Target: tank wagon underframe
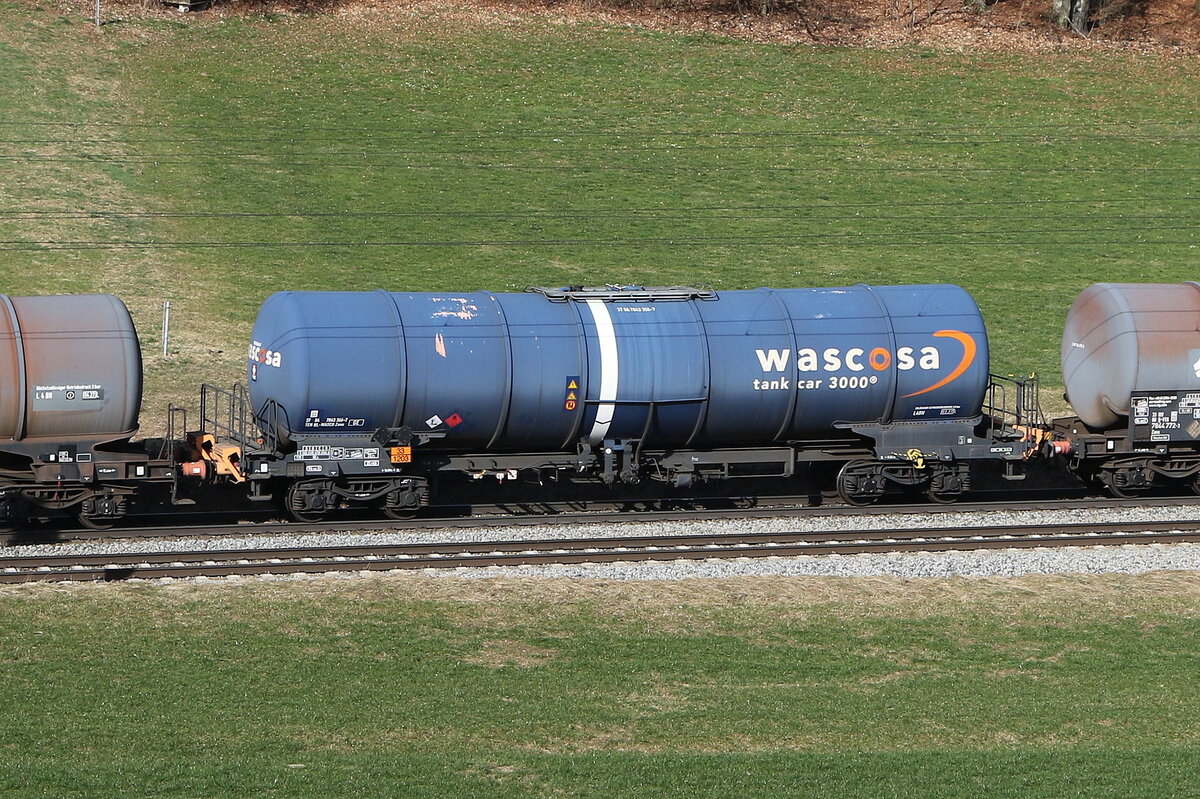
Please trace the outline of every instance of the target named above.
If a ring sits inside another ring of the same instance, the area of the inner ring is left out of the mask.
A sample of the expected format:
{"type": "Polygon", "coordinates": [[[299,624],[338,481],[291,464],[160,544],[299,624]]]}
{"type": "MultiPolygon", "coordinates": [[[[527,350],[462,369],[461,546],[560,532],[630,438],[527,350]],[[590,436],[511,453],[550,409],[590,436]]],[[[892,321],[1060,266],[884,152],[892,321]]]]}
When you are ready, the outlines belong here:
{"type": "MultiPolygon", "coordinates": [[[[632,441],[606,441],[601,448],[582,447],[575,453],[457,453],[413,448],[410,463],[374,466],[374,458],[339,459],[336,451],[373,455],[376,448],[359,440],[328,439],[331,456],[324,458],[248,450],[242,455],[252,492],[264,498],[280,490],[284,507],[298,519],[312,520],[341,505],[381,506],[390,515],[410,514],[429,503],[434,485],[447,479],[543,484],[585,483],[633,486],[648,482],[685,490],[701,483],[724,480],[809,477],[824,471],[832,477],[843,501],[863,505],[880,499],[890,488],[922,491],[936,501],[951,501],[970,489],[970,463],[1002,457],[993,452],[999,440],[977,438],[972,427],[947,424],[947,442],[933,447],[927,437],[924,447],[891,452],[872,446],[869,440],[858,438],[775,447],[710,450],[644,448],[632,441]],[[958,444],[961,437],[972,443],[958,444]]],[[[1021,478],[1026,448],[1019,445],[1015,432],[1008,447],[1007,477],[1021,478]]]]}
{"type": "Polygon", "coordinates": [[[0,529],[18,527],[28,518],[52,511],[74,513],[85,526],[103,528],[112,526],[131,510],[137,497],[152,485],[159,485],[174,501],[180,478],[178,465],[165,441],[147,441],[140,447],[121,439],[97,443],[91,438],[63,437],[53,441],[54,447],[47,452],[47,441],[11,442],[4,445],[4,465],[0,467],[0,529]]]}
{"type": "MultiPolygon", "coordinates": [[[[436,486],[447,481],[547,485],[590,484],[614,487],[649,483],[682,490],[713,481],[802,477],[822,483],[830,481],[844,502],[869,505],[890,490],[921,491],[935,501],[950,502],[971,488],[970,463],[1002,460],[1007,478],[1020,480],[1028,456],[1034,451],[1025,429],[988,416],[966,421],[847,426],[844,437],[789,442],[779,446],[706,449],[652,447],[639,440],[606,440],[597,446],[582,438],[573,452],[506,453],[444,450],[444,433],[417,434],[406,428],[381,428],[369,435],[296,437],[284,452],[267,432],[254,437],[245,390],[237,386],[232,392],[206,385],[204,407],[221,409],[214,416],[234,420],[232,424],[207,417],[205,429],[220,428],[226,437],[240,442],[240,467],[249,483],[252,498],[277,500],[295,519],[313,521],[340,507],[373,506],[398,519],[428,506],[436,486]]],[[[521,501],[520,492],[514,488],[514,501],[521,501]]]]}
{"type": "Polygon", "coordinates": [[[1077,416],[1054,420],[1054,431],[1059,441],[1058,451],[1069,458],[1069,465],[1073,472],[1119,497],[1132,497],[1165,485],[1182,486],[1200,495],[1200,390],[1179,390],[1166,392],[1133,392],[1130,397],[1131,411],[1124,426],[1092,428],[1077,416]]]}

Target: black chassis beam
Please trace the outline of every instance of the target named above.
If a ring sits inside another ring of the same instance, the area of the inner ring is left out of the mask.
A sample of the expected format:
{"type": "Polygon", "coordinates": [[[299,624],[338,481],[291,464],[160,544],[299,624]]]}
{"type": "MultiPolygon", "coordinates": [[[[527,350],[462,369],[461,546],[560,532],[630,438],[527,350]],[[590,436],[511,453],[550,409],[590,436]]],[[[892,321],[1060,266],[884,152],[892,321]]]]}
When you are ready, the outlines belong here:
{"type": "MultiPolygon", "coordinates": [[[[635,441],[627,445],[637,450],[638,469],[647,477],[654,477],[656,468],[665,475],[692,474],[720,477],[793,476],[799,463],[840,463],[855,459],[904,460],[914,448],[932,460],[1023,460],[1025,444],[1010,442],[998,442],[978,437],[971,424],[946,425],[935,439],[928,437],[928,424],[854,427],[855,436],[834,439],[790,442],[778,446],[701,449],[638,449],[635,441]],[[871,440],[877,438],[882,446],[871,447],[871,440]]],[[[388,449],[364,436],[306,439],[303,448],[288,454],[253,450],[243,453],[246,476],[256,482],[277,478],[298,479],[330,478],[335,479],[379,478],[399,481],[408,476],[447,474],[481,475],[532,470],[571,472],[593,476],[604,469],[598,452],[459,452],[413,446],[411,463],[391,463],[388,449]]]]}
{"type": "MultiPolygon", "coordinates": [[[[465,475],[530,470],[543,470],[590,473],[600,471],[600,460],[569,452],[504,453],[458,453],[414,447],[412,464],[391,464],[384,449],[378,458],[297,457],[293,454],[250,452],[243,457],[247,475],[253,481],[281,478],[297,479],[332,478],[354,479],[373,478],[401,480],[408,476],[452,473],[465,475]]],[[[638,453],[639,467],[647,474],[656,467],[670,473],[707,473],[711,475],[736,476],[739,468],[760,467],[759,471],[744,476],[792,476],[798,462],[838,462],[858,458],[872,458],[875,454],[855,440],[841,442],[814,442],[817,446],[798,444],[772,447],[701,450],[643,450],[638,453]]],[[[331,440],[330,451],[351,449],[331,440]]],[[[360,441],[353,449],[362,449],[360,441]]]]}

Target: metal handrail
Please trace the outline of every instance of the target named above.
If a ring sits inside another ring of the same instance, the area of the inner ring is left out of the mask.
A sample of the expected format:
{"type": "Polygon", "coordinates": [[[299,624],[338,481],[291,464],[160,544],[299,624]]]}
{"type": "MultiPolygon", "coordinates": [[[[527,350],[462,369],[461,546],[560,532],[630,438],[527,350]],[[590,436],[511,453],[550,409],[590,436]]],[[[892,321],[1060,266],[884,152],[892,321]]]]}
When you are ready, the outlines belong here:
{"type": "Polygon", "coordinates": [[[1036,375],[1020,379],[991,374],[988,388],[982,409],[989,424],[989,432],[995,429],[998,423],[1003,426],[1041,426],[1045,424],[1045,419],[1040,403],[1038,392],[1038,381],[1036,375]]]}
{"type": "Polygon", "coordinates": [[[258,416],[258,426],[262,436],[263,447],[270,451],[278,451],[280,447],[279,439],[276,431],[280,429],[281,421],[284,429],[290,429],[286,410],[273,398],[269,398],[265,404],[263,410],[258,416]]]}
{"type": "Polygon", "coordinates": [[[245,387],[240,382],[228,390],[205,382],[201,388],[200,421],[203,430],[218,437],[227,439],[246,449],[258,449],[266,439],[260,438],[255,429],[257,422],[250,410],[250,401],[245,387]]]}
{"type": "Polygon", "coordinates": [[[179,406],[169,402],[168,409],[167,430],[161,446],[158,458],[160,460],[168,460],[171,465],[175,465],[179,462],[177,456],[178,450],[178,445],[182,442],[178,435],[181,430],[185,435],[187,431],[187,408],[179,406]],[[177,424],[176,418],[180,420],[177,424]]]}

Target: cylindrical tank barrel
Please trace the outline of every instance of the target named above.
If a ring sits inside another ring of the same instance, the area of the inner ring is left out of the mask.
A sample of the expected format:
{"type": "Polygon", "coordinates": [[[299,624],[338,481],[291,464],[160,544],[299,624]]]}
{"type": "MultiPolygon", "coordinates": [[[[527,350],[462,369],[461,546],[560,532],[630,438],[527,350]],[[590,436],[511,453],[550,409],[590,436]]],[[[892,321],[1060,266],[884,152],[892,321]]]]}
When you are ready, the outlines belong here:
{"type": "Polygon", "coordinates": [[[578,441],[642,440],[663,446],[753,445],[834,435],[837,424],[975,418],[988,384],[988,341],[979,308],[963,288],[947,285],[858,287],[704,292],[692,290],[536,291],[525,293],[354,293],[282,292],[269,297],[260,310],[248,355],[251,398],[263,424],[270,415],[284,439],[326,433],[343,434],[401,427],[447,434],[435,445],[532,451],[539,448],[574,449],[578,441]]]}
{"type": "Polygon", "coordinates": [[[142,390],[142,369],[139,344],[130,314],[120,299],[110,295],[85,295],[18,297],[0,296],[0,442],[65,437],[84,437],[101,441],[131,434],[136,430],[142,390]]]}
{"type": "Polygon", "coordinates": [[[1065,321],[1061,352],[1062,371],[1068,400],[1083,423],[1096,428],[1108,428],[1129,415],[1131,394],[1142,391],[1200,390],[1200,284],[1124,284],[1102,283],[1093,285],[1080,294],[1071,307],[1065,321]]]}

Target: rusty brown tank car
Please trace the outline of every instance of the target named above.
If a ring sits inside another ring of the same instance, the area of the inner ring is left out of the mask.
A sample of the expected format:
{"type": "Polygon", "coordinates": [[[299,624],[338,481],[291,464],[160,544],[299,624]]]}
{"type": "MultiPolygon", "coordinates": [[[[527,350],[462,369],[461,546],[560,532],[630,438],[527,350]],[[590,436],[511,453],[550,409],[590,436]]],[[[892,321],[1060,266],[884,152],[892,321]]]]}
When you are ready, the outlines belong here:
{"type": "Polygon", "coordinates": [[[137,428],[142,392],[142,363],[136,330],[125,304],[113,295],[89,295],[18,297],[0,295],[0,526],[16,527],[26,518],[48,511],[74,511],[86,525],[104,526],[123,516],[130,499],[145,481],[172,482],[172,466],[129,443],[137,428]]]}
{"type": "Polygon", "coordinates": [[[131,437],[137,426],[142,387],[142,366],[137,335],[128,310],[121,300],[111,295],[12,297],[0,295],[0,447],[10,449],[13,444],[35,444],[41,438],[82,437],[81,444],[131,437]]]}

